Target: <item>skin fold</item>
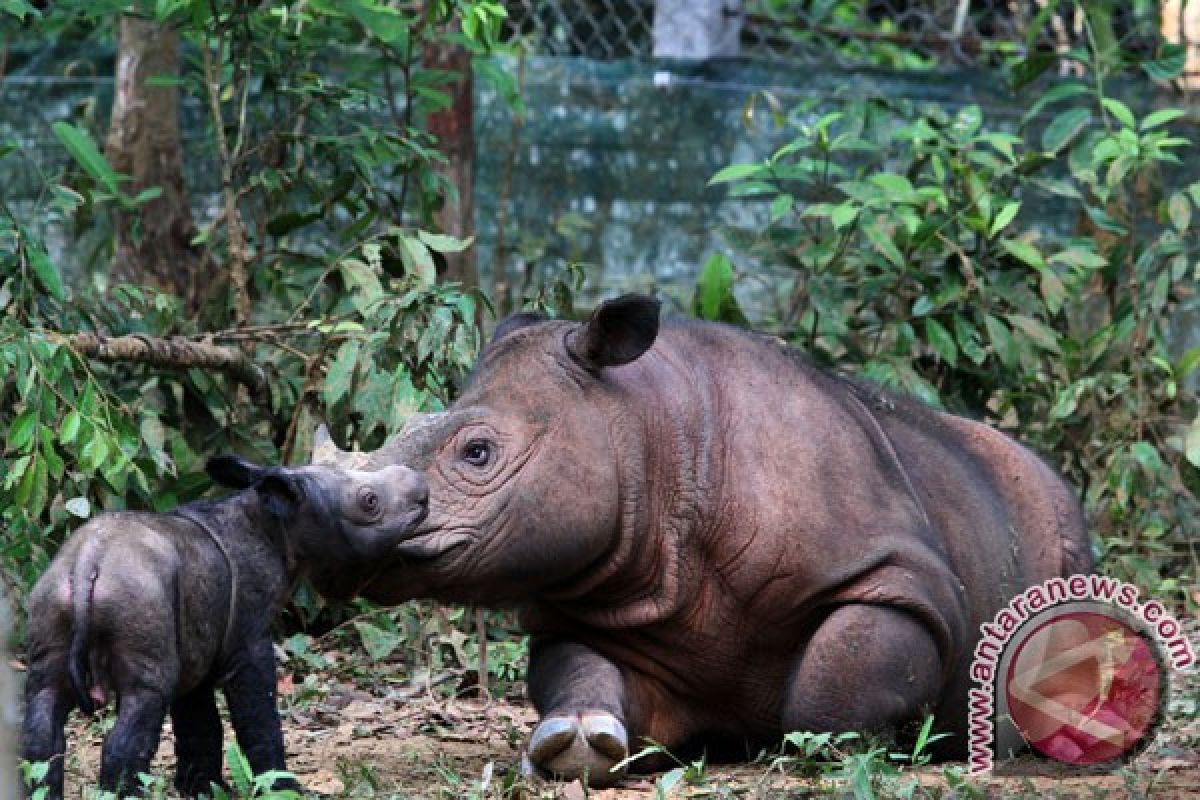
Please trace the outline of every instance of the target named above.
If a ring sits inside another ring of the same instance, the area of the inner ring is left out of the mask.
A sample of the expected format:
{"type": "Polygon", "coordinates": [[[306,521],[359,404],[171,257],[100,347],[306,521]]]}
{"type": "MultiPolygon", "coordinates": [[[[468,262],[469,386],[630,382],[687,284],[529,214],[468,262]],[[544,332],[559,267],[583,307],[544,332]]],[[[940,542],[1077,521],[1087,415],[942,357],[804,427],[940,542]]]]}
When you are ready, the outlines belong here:
{"type": "Polygon", "coordinates": [[[535,768],[599,785],[619,777],[608,770],[646,736],[678,753],[693,747],[740,752],[794,729],[899,733],[931,711],[949,737],[944,755],[964,752],[969,661],[981,624],[1027,585],[1090,568],[1090,546],[1075,493],[1039,458],[993,429],[819,368],[775,340],[714,323],[660,320],[657,301],[632,294],[604,304],[583,324],[520,315],[501,323],[459,400],[445,414],[415,416],[396,438],[374,453],[344,453],[319,434],[312,461],[368,469],[401,463],[423,472],[430,486],[430,516],[402,548],[406,559],[368,579],[361,591],[378,602],[396,603],[417,596],[518,607],[531,638],[529,693],[541,717],[527,748],[535,768]]]}
{"type": "Polygon", "coordinates": [[[63,797],[64,722],[74,707],[90,713],[96,705],[115,701],[118,720],[103,744],[100,785],[123,796],[138,789],[137,776],[147,770],[158,744],[164,719],[170,713],[176,738],[177,788],[191,796],[222,782],[222,731],[214,691],[222,688],[239,744],[255,773],[285,769],[283,739],[276,704],[276,676],[270,624],[295,580],[305,574],[328,596],[351,596],[358,586],[348,575],[367,577],[426,516],[428,491],[423,477],[402,466],[364,474],[326,467],[263,468],[229,456],[209,461],[208,472],[218,483],[244,489],[221,500],[189,504],[172,513],[115,512],[96,515],[69,538],[30,594],[23,758],[51,764],[45,783],[51,800],[63,797]]]}

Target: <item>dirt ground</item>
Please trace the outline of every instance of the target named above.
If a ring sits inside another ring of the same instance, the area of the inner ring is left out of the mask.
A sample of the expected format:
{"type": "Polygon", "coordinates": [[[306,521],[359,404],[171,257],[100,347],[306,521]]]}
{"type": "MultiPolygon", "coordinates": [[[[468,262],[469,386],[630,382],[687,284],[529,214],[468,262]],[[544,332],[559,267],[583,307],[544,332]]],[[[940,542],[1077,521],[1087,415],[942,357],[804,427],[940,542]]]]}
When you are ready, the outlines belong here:
{"type": "MultiPolygon", "coordinates": [[[[440,697],[436,688],[403,686],[360,688],[327,676],[305,682],[304,687],[321,686],[319,696],[300,701],[296,686],[286,675],[280,685],[290,767],[307,787],[333,798],[546,798],[628,800],[656,797],[656,776],[627,778],[618,789],[585,791],[578,783],[560,784],[519,780],[516,788],[506,788],[518,776],[519,746],[536,719],[531,707],[516,699],[521,687],[510,688],[508,700],[490,702],[440,697]]],[[[955,765],[939,765],[907,772],[875,786],[878,797],[905,796],[917,777],[924,797],[1200,798],[1200,718],[1196,709],[1200,679],[1194,672],[1177,688],[1173,714],[1165,723],[1156,742],[1127,767],[1109,774],[1068,775],[1036,760],[1021,766],[1025,776],[970,780],[964,787],[955,781],[955,765]]],[[[708,765],[701,774],[658,797],[796,798],[851,795],[845,783],[807,781],[772,766],[770,757],[748,765],[708,765]]],[[[103,723],[74,718],[67,761],[69,798],[86,798],[97,769],[103,723]]],[[[170,776],[171,749],[169,725],[155,764],[160,775],[170,776]]]]}

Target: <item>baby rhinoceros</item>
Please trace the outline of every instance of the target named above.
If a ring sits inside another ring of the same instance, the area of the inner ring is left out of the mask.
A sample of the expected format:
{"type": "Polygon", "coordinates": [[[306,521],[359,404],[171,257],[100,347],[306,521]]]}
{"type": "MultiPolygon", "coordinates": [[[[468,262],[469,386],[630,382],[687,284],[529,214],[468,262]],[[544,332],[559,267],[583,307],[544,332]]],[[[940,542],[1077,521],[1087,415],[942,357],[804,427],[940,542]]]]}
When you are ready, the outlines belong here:
{"type": "Polygon", "coordinates": [[[327,467],[260,467],[235,457],[209,460],[207,472],[220,484],[245,489],[218,501],[187,504],[170,513],[113,512],[99,515],[84,525],[64,545],[30,595],[24,758],[52,762],[46,780],[49,798],[63,797],[64,720],[74,706],[89,713],[112,698],[117,702],[117,722],[103,743],[100,786],[122,793],[135,790],[139,774],[146,771],[157,748],[165,715],[172,715],[177,760],[176,787],[192,796],[222,782],[222,729],[213,689],[222,687],[237,739],[255,773],[285,769],[283,737],[276,702],[276,676],[270,624],[295,579],[306,574],[321,593],[347,596],[377,568],[389,564],[393,551],[426,518],[428,493],[424,478],[403,466],[362,473],[327,467]]]}

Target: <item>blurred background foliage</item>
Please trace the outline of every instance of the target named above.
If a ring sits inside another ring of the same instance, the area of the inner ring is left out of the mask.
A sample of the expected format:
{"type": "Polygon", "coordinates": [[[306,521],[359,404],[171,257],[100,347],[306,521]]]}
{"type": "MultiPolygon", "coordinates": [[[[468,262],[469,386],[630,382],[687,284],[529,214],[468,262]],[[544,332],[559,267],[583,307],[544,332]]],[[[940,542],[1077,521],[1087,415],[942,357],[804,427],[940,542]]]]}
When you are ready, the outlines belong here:
{"type": "MultiPolygon", "coordinates": [[[[0,576],[16,605],[75,524],[101,508],[168,509],[210,490],[201,468],[206,455],[235,450],[262,461],[304,462],[312,429],[324,418],[342,446],[375,447],[411,413],[449,404],[496,315],[531,306],[566,316],[617,290],[657,290],[678,312],[764,329],[835,366],[1005,429],[1050,459],[1082,492],[1104,570],[1178,604],[1196,604],[1200,483],[1195,213],[1200,191],[1187,38],[1165,33],[1170,4],[1128,2],[1016,4],[837,0],[739,3],[738,54],[699,61],[656,56],[653,3],[459,0],[272,3],[1,0],[4,92],[39,111],[0,119],[0,290],[0,576]],[[128,89],[119,70],[139,43],[169,57],[128,89]],[[159,115],[148,122],[122,116],[123,93],[140,91],[159,115]],[[478,236],[452,221],[473,210],[478,236]],[[133,359],[131,346],[167,354],[133,359]]],[[[331,608],[301,586],[281,623],[294,660],[319,659],[306,635],[353,630],[372,660],[424,661],[422,669],[478,663],[480,635],[493,639],[492,680],[513,681],[521,654],[511,617],[413,605],[401,609],[331,608]]]]}

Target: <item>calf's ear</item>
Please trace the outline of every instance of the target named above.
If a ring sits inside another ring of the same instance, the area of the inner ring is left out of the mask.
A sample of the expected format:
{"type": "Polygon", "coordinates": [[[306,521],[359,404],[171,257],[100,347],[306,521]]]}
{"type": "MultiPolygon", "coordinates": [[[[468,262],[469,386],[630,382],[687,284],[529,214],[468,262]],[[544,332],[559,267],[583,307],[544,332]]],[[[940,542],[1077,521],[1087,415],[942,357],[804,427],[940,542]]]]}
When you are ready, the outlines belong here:
{"type": "Polygon", "coordinates": [[[250,487],[262,479],[266,472],[265,468],[248,461],[238,456],[224,455],[211,458],[207,461],[205,469],[210,478],[218,484],[227,487],[241,489],[250,487]]]}
{"type": "Polygon", "coordinates": [[[627,294],[601,304],[595,310],[589,320],[568,335],[567,346],[573,358],[590,371],[631,363],[645,353],[654,344],[659,328],[660,301],[647,295],[627,294]]]}
{"type": "Polygon", "coordinates": [[[284,468],[270,468],[256,487],[266,510],[277,518],[285,519],[291,516],[303,502],[305,498],[305,492],[301,481],[284,468]]]}

